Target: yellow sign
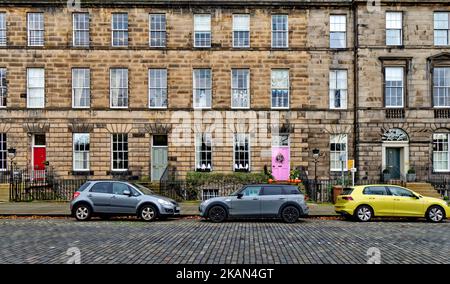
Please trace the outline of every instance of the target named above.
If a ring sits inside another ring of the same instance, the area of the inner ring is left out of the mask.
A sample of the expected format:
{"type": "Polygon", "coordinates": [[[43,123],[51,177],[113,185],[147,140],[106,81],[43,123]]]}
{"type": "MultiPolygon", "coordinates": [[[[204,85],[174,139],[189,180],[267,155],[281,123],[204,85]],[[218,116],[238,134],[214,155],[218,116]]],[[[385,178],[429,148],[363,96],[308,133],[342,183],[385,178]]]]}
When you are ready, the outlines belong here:
{"type": "Polygon", "coordinates": [[[354,160],[348,160],[347,163],[347,169],[350,169],[354,167],[354,160]]]}

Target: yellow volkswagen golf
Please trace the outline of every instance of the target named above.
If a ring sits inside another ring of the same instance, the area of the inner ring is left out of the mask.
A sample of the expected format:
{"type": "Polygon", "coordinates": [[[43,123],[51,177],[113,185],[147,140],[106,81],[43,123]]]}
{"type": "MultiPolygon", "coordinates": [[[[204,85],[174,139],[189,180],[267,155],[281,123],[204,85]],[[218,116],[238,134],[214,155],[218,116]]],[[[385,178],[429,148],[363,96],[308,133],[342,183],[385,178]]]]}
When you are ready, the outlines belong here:
{"type": "Polygon", "coordinates": [[[353,218],[364,223],[370,220],[374,217],[424,217],[431,222],[440,222],[447,218],[445,217],[450,215],[450,207],[445,201],[437,198],[426,197],[402,187],[393,185],[367,185],[363,186],[356,186],[344,189],[343,193],[336,198],[335,211],[347,218],[353,218]]]}

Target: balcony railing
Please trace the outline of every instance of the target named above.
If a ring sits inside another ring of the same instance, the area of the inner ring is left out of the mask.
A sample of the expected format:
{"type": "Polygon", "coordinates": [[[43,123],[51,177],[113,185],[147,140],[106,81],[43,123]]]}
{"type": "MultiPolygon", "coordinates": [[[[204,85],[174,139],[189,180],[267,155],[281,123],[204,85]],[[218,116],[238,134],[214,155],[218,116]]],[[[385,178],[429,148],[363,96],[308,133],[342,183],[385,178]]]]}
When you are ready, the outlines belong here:
{"type": "Polygon", "coordinates": [[[434,117],[437,118],[446,119],[450,118],[450,109],[434,109],[434,117]]]}
{"type": "Polygon", "coordinates": [[[401,119],[405,118],[405,110],[402,108],[390,108],[385,110],[386,114],[386,118],[389,119],[401,119]]]}

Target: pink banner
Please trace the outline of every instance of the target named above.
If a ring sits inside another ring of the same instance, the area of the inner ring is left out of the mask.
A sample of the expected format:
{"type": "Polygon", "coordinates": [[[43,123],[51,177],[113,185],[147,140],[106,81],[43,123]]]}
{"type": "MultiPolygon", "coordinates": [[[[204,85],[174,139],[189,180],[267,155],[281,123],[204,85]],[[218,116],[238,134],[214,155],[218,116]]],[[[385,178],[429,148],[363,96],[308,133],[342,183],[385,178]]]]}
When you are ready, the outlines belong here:
{"type": "Polygon", "coordinates": [[[290,148],[288,147],[272,147],[272,174],[275,180],[288,180],[290,176],[290,148]]]}

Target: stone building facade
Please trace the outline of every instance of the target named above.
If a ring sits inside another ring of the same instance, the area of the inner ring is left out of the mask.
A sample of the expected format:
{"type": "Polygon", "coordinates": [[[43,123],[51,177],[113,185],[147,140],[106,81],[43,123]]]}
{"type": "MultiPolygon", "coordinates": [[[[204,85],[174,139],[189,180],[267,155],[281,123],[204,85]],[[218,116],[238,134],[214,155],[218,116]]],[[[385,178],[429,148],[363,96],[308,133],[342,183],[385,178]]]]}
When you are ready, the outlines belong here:
{"type": "Polygon", "coordinates": [[[378,179],[381,169],[396,161],[402,175],[410,165],[426,166],[433,162],[433,132],[449,126],[445,107],[437,109],[432,103],[431,66],[448,64],[449,45],[435,46],[434,41],[434,13],[450,11],[446,1],[382,1],[373,6],[358,0],[310,1],[146,1],[80,1],[81,7],[70,7],[60,1],[35,1],[31,4],[21,0],[0,1],[0,69],[2,73],[3,106],[0,110],[1,160],[4,169],[8,168],[5,149],[14,147],[18,153],[14,160],[18,166],[41,170],[44,160],[62,177],[71,178],[81,175],[98,178],[108,178],[117,174],[135,176],[149,175],[156,181],[169,164],[182,176],[194,170],[223,172],[242,171],[261,172],[265,165],[273,169],[283,148],[281,176],[286,169],[302,166],[312,175],[314,167],[312,149],[320,149],[321,155],[317,164],[319,177],[339,176],[342,165],[354,159],[360,175],[378,179]],[[385,108],[385,67],[399,67],[404,69],[404,103],[401,108],[385,108]],[[402,11],[402,43],[397,46],[386,46],[386,11],[402,11]],[[387,133],[396,132],[407,132],[407,141],[384,141],[387,133]],[[387,152],[395,157],[387,162],[387,152]],[[81,44],[87,35],[88,45],[81,44]],[[155,99],[161,104],[154,108],[155,99]],[[80,13],[87,16],[76,19],[80,13]]]}

